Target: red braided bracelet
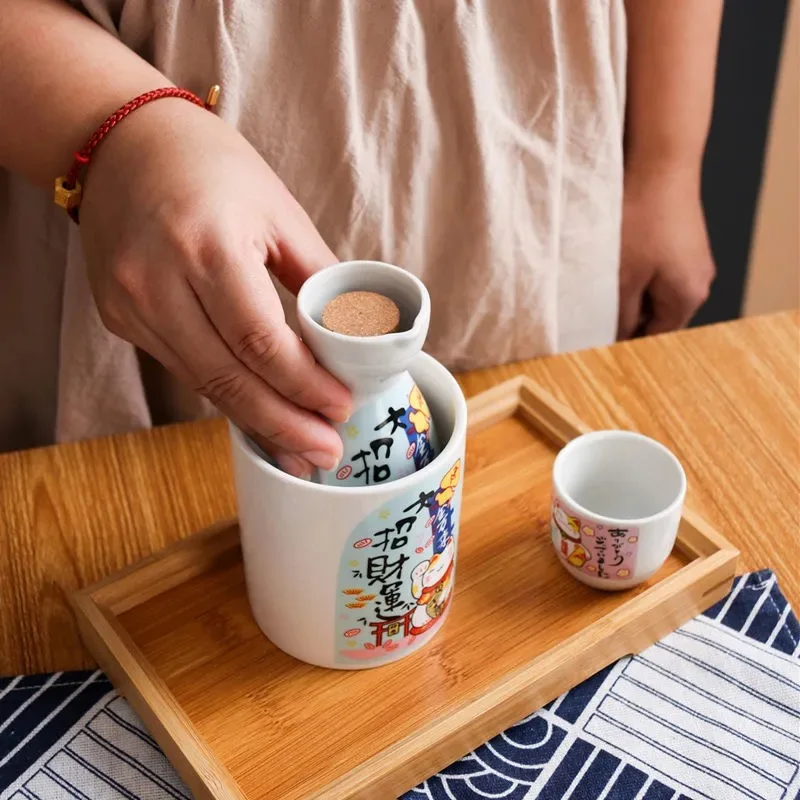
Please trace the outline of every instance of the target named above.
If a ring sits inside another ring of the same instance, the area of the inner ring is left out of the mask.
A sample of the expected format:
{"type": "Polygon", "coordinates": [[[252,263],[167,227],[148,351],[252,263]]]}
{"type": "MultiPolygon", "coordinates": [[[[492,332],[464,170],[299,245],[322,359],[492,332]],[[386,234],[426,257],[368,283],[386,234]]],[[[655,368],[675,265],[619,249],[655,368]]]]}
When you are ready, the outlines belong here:
{"type": "Polygon", "coordinates": [[[80,172],[88,167],[91,157],[98,146],[114,127],[132,112],[151,101],[167,97],[184,99],[208,110],[212,110],[216,104],[220,93],[220,86],[214,85],[209,91],[205,102],[188,90],[172,87],[165,87],[149,91],[131,100],[108,117],[97,129],[83,148],[75,153],[73,165],[67,175],[57,178],[55,182],[54,201],[57,205],[65,209],[75,223],[79,225],[79,209],[82,197],[82,186],[79,180],[80,172]]]}

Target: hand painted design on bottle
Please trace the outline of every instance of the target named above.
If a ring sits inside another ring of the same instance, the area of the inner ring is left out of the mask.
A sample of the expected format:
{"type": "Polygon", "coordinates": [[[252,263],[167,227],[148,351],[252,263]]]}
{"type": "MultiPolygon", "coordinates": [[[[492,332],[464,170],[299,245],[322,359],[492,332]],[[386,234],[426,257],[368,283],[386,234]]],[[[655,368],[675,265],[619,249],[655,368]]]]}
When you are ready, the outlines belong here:
{"type": "Polygon", "coordinates": [[[407,373],[397,382],[403,385],[393,387],[391,395],[402,400],[403,404],[362,408],[340,432],[345,445],[343,462],[335,472],[337,484],[370,485],[387,482],[419,470],[431,463],[437,452],[430,412],[419,389],[407,373]],[[399,393],[410,387],[405,395],[399,393]]]}

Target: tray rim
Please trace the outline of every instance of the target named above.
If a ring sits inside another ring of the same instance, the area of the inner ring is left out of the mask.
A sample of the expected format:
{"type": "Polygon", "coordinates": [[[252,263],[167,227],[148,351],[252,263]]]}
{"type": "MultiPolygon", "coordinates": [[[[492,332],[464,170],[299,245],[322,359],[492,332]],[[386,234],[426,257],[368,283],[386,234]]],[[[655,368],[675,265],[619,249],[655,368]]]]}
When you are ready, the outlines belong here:
{"type": "MultiPolygon", "coordinates": [[[[422,753],[429,754],[432,775],[441,768],[434,755],[447,750],[453,738],[465,741],[462,755],[473,747],[458,734],[468,723],[481,720],[480,730],[494,730],[494,721],[542,699],[544,679],[558,688],[553,697],[564,691],[558,672],[563,662],[571,663],[592,644],[590,675],[631,652],[636,652],[669,633],[725,595],[735,575],[739,551],[705,520],[685,505],[675,548],[690,559],[689,563],[537,657],[499,679],[484,694],[435,719],[327,784],[322,791],[308,796],[330,798],[376,797],[396,786],[398,773],[407,775],[414,786],[422,753]],[[666,616],[657,620],[659,633],[654,636],[638,629],[636,623],[661,610],[666,616]],[[596,634],[604,628],[615,630],[617,643],[610,647],[608,636],[597,637],[605,652],[598,658],[596,634]],[[381,777],[389,750],[394,764],[388,776],[381,777]],[[705,590],[680,604],[687,589],[705,590]]],[[[74,593],[70,599],[83,640],[119,692],[131,703],[198,800],[248,800],[231,774],[198,733],[177,700],[116,617],[204,571],[220,556],[239,546],[237,519],[229,519],[191,534],[165,548],[74,593]]],[[[569,409],[527,376],[514,377],[468,399],[468,436],[507,418],[521,416],[558,447],[590,429],[569,409]]]]}

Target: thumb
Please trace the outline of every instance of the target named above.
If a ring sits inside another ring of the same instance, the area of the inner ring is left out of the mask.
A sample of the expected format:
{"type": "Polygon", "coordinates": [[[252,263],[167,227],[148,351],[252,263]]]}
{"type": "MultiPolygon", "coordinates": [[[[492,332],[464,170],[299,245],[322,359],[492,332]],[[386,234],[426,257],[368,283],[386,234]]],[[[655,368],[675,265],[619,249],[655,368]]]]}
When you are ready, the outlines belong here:
{"type": "Polygon", "coordinates": [[[635,286],[627,287],[621,286],[619,302],[619,309],[617,338],[621,340],[629,339],[635,335],[640,325],[643,305],[644,287],[635,286]]]}
{"type": "Polygon", "coordinates": [[[688,315],[685,310],[685,306],[679,294],[666,282],[657,277],[653,282],[650,289],[652,301],[652,315],[646,327],[646,335],[656,335],[680,329],[685,326],[688,321],[688,315]]]}

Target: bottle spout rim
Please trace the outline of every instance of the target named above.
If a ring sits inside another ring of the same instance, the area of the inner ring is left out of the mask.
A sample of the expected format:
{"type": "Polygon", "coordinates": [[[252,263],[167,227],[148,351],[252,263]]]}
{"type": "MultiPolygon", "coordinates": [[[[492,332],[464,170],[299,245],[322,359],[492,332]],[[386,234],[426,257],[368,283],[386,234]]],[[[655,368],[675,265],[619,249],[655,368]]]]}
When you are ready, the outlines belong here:
{"type": "Polygon", "coordinates": [[[424,342],[430,321],[430,298],[426,287],[416,276],[398,266],[376,261],[349,261],[332,265],[321,270],[305,281],[297,296],[297,311],[301,326],[312,329],[317,337],[324,337],[331,341],[356,344],[361,348],[375,349],[393,345],[411,344],[416,341],[424,342]],[[385,295],[397,303],[401,310],[401,324],[406,313],[406,324],[398,331],[372,336],[358,336],[336,332],[325,327],[321,322],[323,307],[335,297],[346,292],[359,291],[374,291],[385,295]]]}

